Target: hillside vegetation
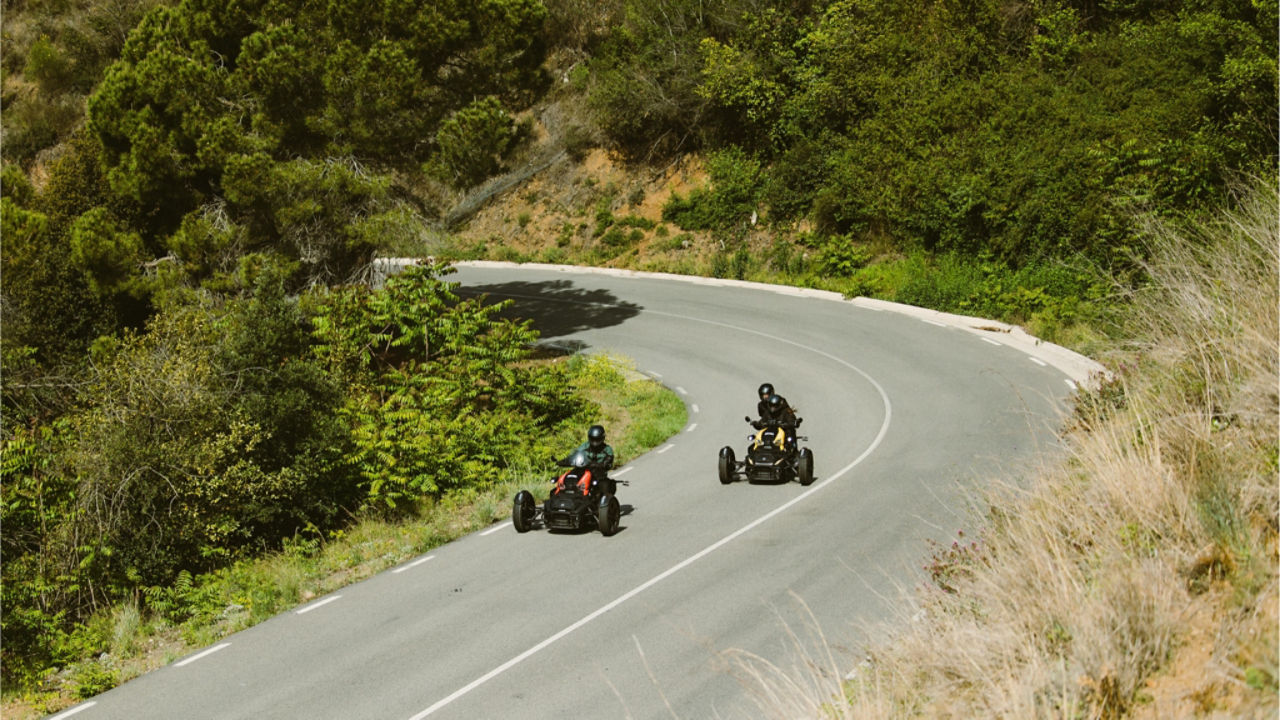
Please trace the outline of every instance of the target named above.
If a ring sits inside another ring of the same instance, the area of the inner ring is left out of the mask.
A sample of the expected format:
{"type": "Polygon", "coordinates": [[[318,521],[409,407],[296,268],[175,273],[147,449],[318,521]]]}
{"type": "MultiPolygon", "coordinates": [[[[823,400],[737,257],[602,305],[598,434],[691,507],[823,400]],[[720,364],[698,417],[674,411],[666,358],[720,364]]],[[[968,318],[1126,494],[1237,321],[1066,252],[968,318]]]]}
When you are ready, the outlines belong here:
{"type": "MultiPolygon", "coordinates": [[[[1039,335],[1098,353],[1142,335],[1114,321],[1140,307],[1168,243],[1145,225],[1207,223],[1245,176],[1274,178],[1277,164],[1277,5],[1259,0],[1194,0],[1174,5],[1144,0],[796,0],[498,0],[401,3],[168,0],[3,0],[0,290],[2,622],[0,665],[6,689],[33,689],[110,644],[107,618],[181,616],[204,579],[306,543],[324,543],[363,521],[400,521],[535,464],[551,441],[605,411],[581,389],[592,384],[566,365],[531,355],[537,333],[451,291],[446,265],[430,263],[377,289],[369,286],[371,260],[380,253],[576,262],[792,282],[1022,323],[1039,335]]],[[[83,693],[115,682],[86,670],[83,693]]]]}

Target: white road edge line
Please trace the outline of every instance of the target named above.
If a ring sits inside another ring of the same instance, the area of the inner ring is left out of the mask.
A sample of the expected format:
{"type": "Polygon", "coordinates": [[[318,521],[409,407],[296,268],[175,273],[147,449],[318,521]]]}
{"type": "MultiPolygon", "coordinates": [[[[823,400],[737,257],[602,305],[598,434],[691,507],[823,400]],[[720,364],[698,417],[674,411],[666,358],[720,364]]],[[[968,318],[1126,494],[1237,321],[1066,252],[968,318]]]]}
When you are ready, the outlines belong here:
{"type": "Polygon", "coordinates": [[[699,405],[695,403],[691,407],[693,412],[695,413],[699,413],[700,411],[699,405]]]}
{"type": "Polygon", "coordinates": [[[64,718],[68,718],[82,711],[90,708],[96,705],[96,701],[90,701],[76,706],[50,718],[49,720],[63,720],[64,718]]]}
{"type": "MultiPolygon", "coordinates": [[[[433,559],[436,555],[428,555],[391,571],[394,575],[418,566],[428,561],[433,559]]],[[[486,532],[486,533],[495,531],[498,527],[486,532]]]]}
{"type": "Polygon", "coordinates": [[[675,444],[669,444],[655,451],[656,454],[662,454],[666,452],[675,447],[675,444]]]}
{"type": "Polygon", "coordinates": [[[481,536],[486,536],[497,532],[513,524],[509,521],[486,530],[480,533],[481,536]]]}
{"type": "Polygon", "coordinates": [[[173,667],[182,667],[228,647],[231,643],[222,643],[175,663],[173,667]]]}
{"type": "Polygon", "coordinates": [[[675,388],[678,393],[682,395],[688,395],[688,393],[685,388],[684,389],[682,386],[678,386],[675,388]]]}
{"type": "Polygon", "coordinates": [[[1003,346],[1003,344],[991,338],[981,337],[980,339],[987,343],[997,346],[1003,346]]]}
{"type": "Polygon", "coordinates": [[[331,596],[316,602],[295,611],[295,614],[299,615],[304,614],[341,598],[341,595],[333,595],[331,596]]]}
{"type": "Polygon", "coordinates": [[[922,321],[927,323],[933,325],[940,327],[949,327],[947,324],[929,319],[921,318],[922,321]]]}
{"type": "Polygon", "coordinates": [[[612,476],[615,478],[624,474],[632,470],[632,466],[627,466],[613,473],[612,476]]]}
{"type": "Polygon", "coordinates": [[[1049,365],[1042,360],[1033,356],[1028,356],[1029,359],[1034,363],[1042,367],[1046,367],[1049,365]]]}
{"type": "Polygon", "coordinates": [[[1074,391],[1078,389],[1077,384],[1073,380],[1068,378],[1069,379],[1065,379],[1066,384],[1074,391]]]}
{"type": "Polygon", "coordinates": [[[868,457],[882,442],[891,423],[892,409],[887,393],[877,381],[864,371],[844,360],[821,350],[754,330],[708,320],[655,311],[645,311],[729,328],[766,337],[813,352],[849,368],[863,377],[878,391],[884,405],[884,419],[876,438],[858,457],[826,479],[812,486],[804,492],[745,526],[664,571],[487,673],[410,718],[410,720],[422,720],[559,640],[688,566],[807,498],[846,474],[868,457]]]}
{"type": "Polygon", "coordinates": [[[745,526],[664,571],[508,661],[421,712],[411,717],[410,720],[422,720],[552,644],[681,570],[798,503],[844,475],[865,459],[880,443],[886,434],[888,426],[888,413],[886,420],[875,440],[860,456],[827,479],[745,526]]]}
{"type": "Polygon", "coordinates": [[[685,431],[686,432],[691,432],[696,428],[698,424],[697,423],[693,423],[687,427],[685,431]]]}

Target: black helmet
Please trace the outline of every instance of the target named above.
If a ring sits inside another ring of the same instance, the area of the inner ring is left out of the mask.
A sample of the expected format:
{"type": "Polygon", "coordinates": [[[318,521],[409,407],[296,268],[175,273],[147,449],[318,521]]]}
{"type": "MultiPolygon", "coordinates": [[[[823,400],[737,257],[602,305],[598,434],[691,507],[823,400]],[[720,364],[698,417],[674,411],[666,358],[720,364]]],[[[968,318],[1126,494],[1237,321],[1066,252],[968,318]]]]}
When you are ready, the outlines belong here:
{"type": "Polygon", "coordinates": [[[589,443],[593,448],[599,448],[604,444],[605,436],[605,429],[600,425],[594,425],[589,428],[587,436],[589,443]]]}
{"type": "Polygon", "coordinates": [[[785,402],[781,396],[773,393],[768,399],[768,406],[771,411],[779,411],[785,406],[785,402]]]}
{"type": "Polygon", "coordinates": [[[758,389],[758,394],[761,400],[765,400],[775,394],[774,386],[770,383],[762,383],[758,389]]]}

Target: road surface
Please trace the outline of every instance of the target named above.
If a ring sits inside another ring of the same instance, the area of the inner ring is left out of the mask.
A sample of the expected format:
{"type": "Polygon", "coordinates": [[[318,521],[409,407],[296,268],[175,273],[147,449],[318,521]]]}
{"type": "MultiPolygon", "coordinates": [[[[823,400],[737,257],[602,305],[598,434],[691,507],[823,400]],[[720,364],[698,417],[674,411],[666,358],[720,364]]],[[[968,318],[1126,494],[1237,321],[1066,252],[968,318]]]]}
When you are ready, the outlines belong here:
{"type": "Polygon", "coordinates": [[[618,490],[624,511],[618,535],[518,533],[503,522],[269,620],[57,715],[82,720],[304,718],[417,720],[495,718],[752,718],[760,713],[724,658],[725,650],[755,652],[786,667],[795,658],[791,632],[806,638],[816,628],[847,671],[857,661],[865,625],[889,617],[901,590],[919,582],[931,539],[947,543],[971,525],[964,512],[967,493],[991,477],[1014,474],[1052,444],[1062,402],[1095,365],[1001,325],[824,294],[655,276],[480,263],[459,268],[461,291],[511,299],[542,330],[545,343],[633,357],[637,368],[678,393],[688,407],[689,425],[665,444],[613,473],[631,484],[618,490]],[[719,484],[716,451],[726,443],[743,455],[758,384],[772,381],[798,410],[816,463],[814,485],[719,484]]]}

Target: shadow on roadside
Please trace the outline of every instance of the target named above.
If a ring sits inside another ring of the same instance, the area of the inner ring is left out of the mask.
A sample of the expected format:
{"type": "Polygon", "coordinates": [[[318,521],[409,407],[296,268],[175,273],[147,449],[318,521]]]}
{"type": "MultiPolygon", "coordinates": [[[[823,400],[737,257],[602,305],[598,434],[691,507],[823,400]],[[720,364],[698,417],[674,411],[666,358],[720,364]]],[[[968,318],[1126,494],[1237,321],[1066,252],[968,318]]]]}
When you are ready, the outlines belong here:
{"type": "MultiPolygon", "coordinates": [[[[567,279],[539,282],[516,281],[496,284],[459,286],[455,292],[464,297],[486,296],[494,302],[509,299],[516,303],[504,312],[502,316],[513,319],[529,319],[544,339],[568,336],[581,331],[618,325],[638,315],[644,308],[638,304],[621,301],[608,290],[579,288],[567,279]]],[[[579,342],[565,350],[581,350],[584,345],[579,342]]]]}

